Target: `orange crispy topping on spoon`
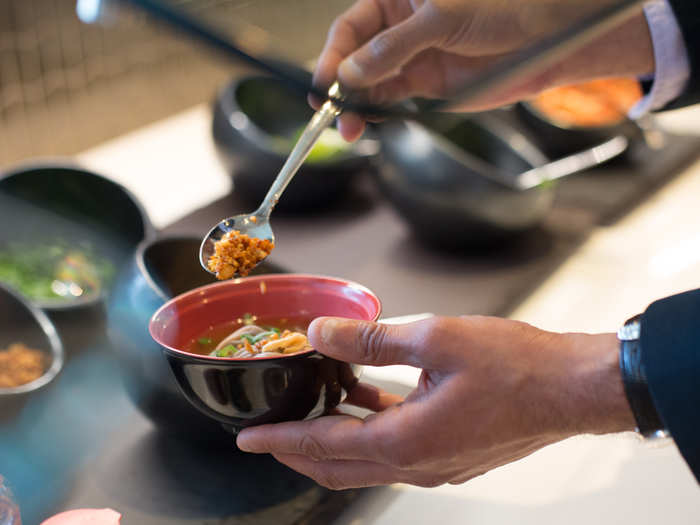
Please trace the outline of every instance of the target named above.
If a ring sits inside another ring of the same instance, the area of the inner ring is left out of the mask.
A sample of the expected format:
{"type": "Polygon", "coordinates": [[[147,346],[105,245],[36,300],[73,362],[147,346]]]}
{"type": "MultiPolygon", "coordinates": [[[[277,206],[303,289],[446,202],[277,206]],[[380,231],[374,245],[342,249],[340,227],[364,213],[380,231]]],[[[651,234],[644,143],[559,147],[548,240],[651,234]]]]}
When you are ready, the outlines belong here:
{"type": "Polygon", "coordinates": [[[237,230],[233,230],[226,233],[220,240],[215,243],[215,252],[209,259],[207,263],[209,270],[216,274],[217,278],[221,280],[230,279],[236,275],[245,276],[261,261],[268,256],[274,247],[274,243],[268,239],[261,239],[242,234],[237,230]]]}

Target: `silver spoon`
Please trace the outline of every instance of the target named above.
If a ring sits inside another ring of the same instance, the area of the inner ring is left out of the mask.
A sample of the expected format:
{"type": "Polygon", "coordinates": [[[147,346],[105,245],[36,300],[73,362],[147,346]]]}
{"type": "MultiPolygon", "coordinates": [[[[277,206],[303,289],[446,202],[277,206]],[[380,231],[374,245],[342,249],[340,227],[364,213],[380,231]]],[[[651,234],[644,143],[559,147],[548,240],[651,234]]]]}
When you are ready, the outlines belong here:
{"type": "Polygon", "coordinates": [[[241,214],[224,219],[214,226],[205,237],[202,242],[199,255],[200,263],[205,270],[212,274],[207,265],[209,258],[215,253],[215,244],[229,231],[236,230],[251,237],[261,239],[268,239],[274,243],[274,234],[268,220],[272,211],[278,202],[283,192],[310,152],[323,131],[331,125],[343,109],[335,102],[343,99],[339,84],[335,82],[329,89],[328,98],[318,111],[314,114],[295,145],[258,209],[249,214],[241,214]]]}

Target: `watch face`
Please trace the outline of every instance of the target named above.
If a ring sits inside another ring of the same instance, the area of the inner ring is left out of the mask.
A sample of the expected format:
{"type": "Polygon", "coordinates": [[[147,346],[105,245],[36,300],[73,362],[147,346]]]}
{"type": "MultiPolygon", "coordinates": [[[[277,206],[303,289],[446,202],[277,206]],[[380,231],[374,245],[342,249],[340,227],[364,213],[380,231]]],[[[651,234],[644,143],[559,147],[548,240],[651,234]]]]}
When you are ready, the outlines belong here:
{"type": "Polygon", "coordinates": [[[624,341],[636,340],[640,338],[640,324],[641,314],[635,316],[627,321],[618,331],[617,336],[619,340],[624,341]]]}
{"type": "Polygon", "coordinates": [[[672,439],[670,433],[665,429],[657,429],[641,434],[644,439],[650,441],[660,441],[658,445],[664,444],[672,439]]]}

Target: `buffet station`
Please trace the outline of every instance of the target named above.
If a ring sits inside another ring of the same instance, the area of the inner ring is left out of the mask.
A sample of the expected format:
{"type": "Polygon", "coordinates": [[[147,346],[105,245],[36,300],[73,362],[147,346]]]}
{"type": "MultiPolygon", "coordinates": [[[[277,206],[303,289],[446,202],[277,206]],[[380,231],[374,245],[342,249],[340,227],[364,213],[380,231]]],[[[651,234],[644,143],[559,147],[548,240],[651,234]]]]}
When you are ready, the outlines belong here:
{"type": "MultiPolygon", "coordinates": [[[[399,486],[331,491],[268,457],[237,451],[234,433],[249,424],[316,417],[335,408],[356,376],[403,396],[417,384],[417,370],[402,366],[362,369],[322,358],[305,346],[301,355],[224,365],[212,363],[210,355],[276,339],[297,329],[289,318],[229,340],[242,343],[227,350],[217,312],[244,319],[252,306],[264,318],[286,317],[267,304],[292,305],[298,295],[309,296],[302,316],[336,315],[398,323],[438,315],[482,314],[539,321],[532,298],[554,305],[558,299],[541,292],[558,272],[580,285],[596,275],[566,273],[567,265],[582,258],[601,231],[612,231],[640,209],[659,215],[660,206],[644,208],[670,186],[699,179],[700,134],[672,129],[653,117],[631,122],[625,112],[641,94],[624,81],[602,82],[581,90],[565,89],[544,99],[471,115],[441,114],[419,120],[389,119],[371,125],[361,139],[349,146],[332,126],[325,130],[281,198],[270,220],[276,246],[233,296],[224,296],[200,263],[200,247],[207,232],[223,218],[250,213],[260,204],[313,113],[305,101],[274,76],[239,68],[210,101],[67,158],[22,162],[0,173],[0,357],[27,364],[0,377],[0,473],[25,524],[37,524],[62,510],[109,507],[122,515],[122,524],[235,524],[422,523],[437,519],[450,523],[619,523],[623,516],[644,524],[674,516],[673,523],[692,523],[699,510],[695,483],[673,446],[655,452],[627,440],[573,438],[462,486],[418,489],[399,486]],[[173,349],[183,342],[171,331],[177,296],[191,345],[185,353],[173,349]],[[654,475],[675,488],[661,496],[654,475]]],[[[566,299],[589,315],[617,299],[613,288],[595,301],[582,290],[566,299]]],[[[692,230],[693,210],[664,209],[681,217],[677,232],[692,230]]],[[[551,329],[578,329],[574,321],[551,329]]],[[[610,329],[622,321],[614,316],[603,329],[610,329]]]]}

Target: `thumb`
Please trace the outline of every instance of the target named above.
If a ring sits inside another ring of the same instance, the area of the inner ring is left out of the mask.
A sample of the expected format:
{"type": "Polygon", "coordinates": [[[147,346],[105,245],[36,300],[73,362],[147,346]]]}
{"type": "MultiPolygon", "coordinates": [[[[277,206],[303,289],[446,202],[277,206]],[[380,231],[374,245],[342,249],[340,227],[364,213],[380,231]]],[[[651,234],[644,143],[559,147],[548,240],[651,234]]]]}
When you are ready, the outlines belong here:
{"type": "Polygon", "coordinates": [[[431,319],[400,325],[388,325],[366,321],[327,317],[322,317],[314,320],[309,326],[308,335],[311,344],[318,352],[345,362],[378,366],[401,364],[422,368],[438,369],[446,366],[444,351],[428,343],[431,319]]]}
{"type": "Polygon", "coordinates": [[[342,85],[352,89],[361,89],[370,87],[387,78],[397,73],[400,68],[420,52],[436,44],[440,38],[439,26],[425,14],[424,8],[418,11],[400,23],[381,32],[342,61],[338,68],[338,78],[342,85]]]}

